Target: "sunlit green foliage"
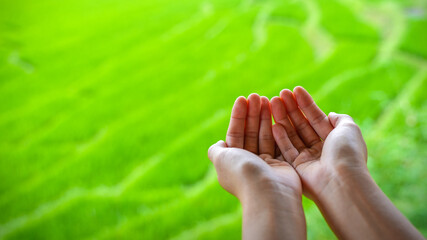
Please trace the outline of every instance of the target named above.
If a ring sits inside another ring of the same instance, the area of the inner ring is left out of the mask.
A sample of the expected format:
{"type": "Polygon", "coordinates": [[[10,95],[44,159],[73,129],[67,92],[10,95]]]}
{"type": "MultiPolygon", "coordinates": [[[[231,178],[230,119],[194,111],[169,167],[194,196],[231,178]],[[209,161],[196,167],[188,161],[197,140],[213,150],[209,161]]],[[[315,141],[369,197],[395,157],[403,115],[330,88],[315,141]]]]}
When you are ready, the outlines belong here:
{"type": "MultiPolygon", "coordinates": [[[[209,145],[224,137],[230,109],[236,97],[254,92],[271,97],[277,95],[281,89],[301,85],[310,91],[323,110],[351,114],[361,127],[368,144],[370,170],[380,186],[404,214],[427,236],[427,186],[427,99],[427,2],[414,0],[391,1],[315,0],[227,0],[89,1],[18,0],[0,1],[0,239],[240,239],[241,211],[237,200],[220,188],[206,153],[209,145]]],[[[309,239],[329,239],[334,236],[311,200],[304,199],[309,239]]]]}

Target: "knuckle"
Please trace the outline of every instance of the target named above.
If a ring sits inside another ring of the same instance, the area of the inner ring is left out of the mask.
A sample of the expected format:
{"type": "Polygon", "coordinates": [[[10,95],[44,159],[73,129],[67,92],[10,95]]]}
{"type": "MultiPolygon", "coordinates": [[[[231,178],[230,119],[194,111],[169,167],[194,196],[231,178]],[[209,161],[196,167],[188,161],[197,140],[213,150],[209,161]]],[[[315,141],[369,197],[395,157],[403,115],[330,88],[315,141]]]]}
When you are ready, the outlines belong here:
{"type": "Polygon", "coordinates": [[[212,150],[213,152],[212,148],[214,147],[210,146],[212,147],[209,147],[208,151],[207,151],[209,159],[211,159],[212,155],[212,150]]]}
{"type": "Polygon", "coordinates": [[[273,136],[271,135],[273,134],[262,134],[259,136],[260,140],[274,140],[273,136]]]}
{"type": "Polygon", "coordinates": [[[241,173],[245,176],[251,176],[260,174],[260,169],[259,165],[251,161],[246,161],[241,164],[240,169],[241,173]]]}
{"type": "Polygon", "coordinates": [[[284,146],[282,147],[283,153],[284,154],[286,154],[292,151],[293,148],[290,146],[284,146]]]}
{"type": "Polygon", "coordinates": [[[301,121],[299,122],[294,125],[296,129],[300,130],[304,129],[307,125],[307,123],[303,121],[301,121]]]}
{"type": "Polygon", "coordinates": [[[360,130],[360,128],[356,123],[352,122],[346,122],[341,125],[344,127],[345,127],[356,130],[360,130]]]}
{"type": "Polygon", "coordinates": [[[259,132],[250,130],[245,132],[245,137],[251,139],[258,138],[258,133],[259,132]]]}
{"type": "Polygon", "coordinates": [[[257,155],[258,155],[259,151],[258,149],[258,145],[248,144],[246,145],[245,146],[245,150],[257,155]]]}
{"type": "Polygon", "coordinates": [[[328,117],[325,115],[320,114],[316,116],[312,121],[312,125],[316,125],[320,123],[326,119],[328,117]]]}
{"type": "Polygon", "coordinates": [[[212,162],[214,159],[214,145],[213,145],[209,147],[208,152],[208,157],[212,162]]]}
{"type": "Polygon", "coordinates": [[[298,137],[298,136],[297,132],[293,130],[294,131],[289,131],[289,133],[287,133],[289,138],[292,139],[296,137],[298,137]]]}
{"type": "Polygon", "coordinates": [[[269,154],[265,153],[261,154],[258,156],[264,160],[270,159],[273,157],[269,154]]]}
{"type": "Polygon", "coordinates": [[[219,151],[214,149],[213,146],[211,146],[208,151],[209,157],[212,162],[216,165],[220,164],[221,160],[225,159],[226,158],[228,154],[228,150],[226,149],[219,151]]]}
{"type": "Polygon", "coordinates": [[[228,137],[237,138],[243,138],[243,134],[239,132],[233,131],[228,131],[227,134],[228,137]]]}
{"type": "Polygon", "coordinates": [[[353,120],[353,119],[350,115],[346,114],[343,114],[343,116],[351,120],[353,120]]]}
{"type": "Polygon", "coordinates": [[[318,143],[322,141],[321,140],[317,138],[312,140],[311,139],[308,143],[308,146],[313,146],[318,143]]]}

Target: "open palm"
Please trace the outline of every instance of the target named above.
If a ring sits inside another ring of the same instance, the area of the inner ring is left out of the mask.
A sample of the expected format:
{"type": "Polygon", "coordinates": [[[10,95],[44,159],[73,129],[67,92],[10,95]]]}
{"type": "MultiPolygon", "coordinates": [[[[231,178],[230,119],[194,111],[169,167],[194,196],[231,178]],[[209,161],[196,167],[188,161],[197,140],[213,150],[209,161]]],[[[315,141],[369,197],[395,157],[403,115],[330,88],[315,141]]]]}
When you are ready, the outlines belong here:
{"type": "Polygon", "coordinates": [[[243,97],[239,97],[234,104],[228,129],[226,139],[228,150],[234,152],[234,155],[242,157],[249,167],[256,171],[262,171],[270,180],[281,184],[301,194],[302,190],[301,182],[298,175],[290,164],[281,158],[274,158],[275,154],[275,141],[272,132],[272,124],[271,113],[269,105],[269,100],[265,97],[260,97],[256,94],[251,94],[247,100],[243,97]]]}
{"type": "Polygon", "coordinates": [[[359,144],[364,142],[362,136],[358,127],[349,116],[335,114],[329,117],[322,111],[318,107],[306,90],[298,86],[293,93],[289,90],[285,89],[280,94],[280,98],[276,97],[271,100],[272,112],[276,123],[273,127],[273,134],[276,142],[285,159],[294,166],[301,178],[303,185],[304,194],[311,198],[319,194],[327,185],[330,180],[333,179],[336,172],[342,169],[349,169],[362,168],[366,167],[366,163],[360,162],[360,159],[366,159],[366,146],[359,144]],[[351,159],[342,160],[344,156],[352,156],[351,159]]]}

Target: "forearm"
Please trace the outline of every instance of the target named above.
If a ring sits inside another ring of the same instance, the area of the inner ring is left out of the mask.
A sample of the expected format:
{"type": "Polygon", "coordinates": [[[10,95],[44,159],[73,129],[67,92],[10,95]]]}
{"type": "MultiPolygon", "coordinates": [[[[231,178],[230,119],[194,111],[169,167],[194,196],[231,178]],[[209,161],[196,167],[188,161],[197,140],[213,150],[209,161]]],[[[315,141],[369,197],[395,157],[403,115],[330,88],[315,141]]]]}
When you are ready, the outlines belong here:
{"type": "Polygon", "coordinates": [[[306,239],[306,224],[301,200],[301,196],[297,196],[281,192],[279,190],[272,192],[252,193],[246,196],[244,200],[242,200],[243,216],[243,220],[242,235],[244,240],[251,239],[306,239]]]}
{"type": "Polygon", "coordinates": [[[333,179],[315,200],[321,211],[331,228],[340,239],[424,239],[421,235],[406,218],[392,203],[376,184],[367,171],[356,175],[347,174],[343,178],[338,173],[338,177],[333,179]]]}

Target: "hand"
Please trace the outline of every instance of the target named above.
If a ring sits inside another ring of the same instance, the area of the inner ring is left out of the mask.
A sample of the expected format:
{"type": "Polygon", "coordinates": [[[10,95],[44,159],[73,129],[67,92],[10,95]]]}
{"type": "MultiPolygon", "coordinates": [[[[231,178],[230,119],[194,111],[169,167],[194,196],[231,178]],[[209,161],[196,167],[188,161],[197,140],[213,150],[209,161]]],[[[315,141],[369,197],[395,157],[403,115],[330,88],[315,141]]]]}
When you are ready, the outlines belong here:
{"type": "Polygon", "coordinates": [[[302,181],[304,193],[314,200],[331,228],[339,239],[424,239],[417,230],[393,204],[376,184],[368,172],[366,164],[367,158],[367,150],[360,129],[348,115],[330,113],[328,117],[318,108],[309,94],[302,87],[296,87],[293,92],[284,89],[280,94],[281,98],[273,98],[271,102],[273,115],[276,123],[273,128],[273,135],[285,159],[295,167],[302,181]]]}
{"type": "Polygon", "coordinates": [[[240,200],[243,208],[243,224],[242,239],[281,239],[285,236],[290,239],[306,239],[306,227],[302,204],[302,186],[298,175],[290,164],[282,159],[273,159],[275,152],[275,144],[272,132],[271,112],[269,106],[269,100],[265,97],[260,98],[257,94],[251,94],[247,100],[243,97],[239,97],[234,105],[226,138],[226,142],[220,141],[209,148],[208,154],[216,169],[221,186],[240,200]]]}
{"type": "Polygon", "coordinates": [[[279,188],[295,196],[302,196],[302,188],[300,180],[297,174],[291,165],[282,159],[274,159],[275,149],[275,142],[272,133],[271,110],[270,112],[269,101],[266,97],[260,97],[256,94],[251,94],[247,100],[243,97],[237,98],[233,107],[228,132],[227,130],[226,143],[220,141],[212,146],[208,152],[209,157],[214,164],[217,171],[219,182],[223,188],[241,200],[246,196],[254,192],[275,190],[274,188],[279,188]]]}
{"type": "Polygon", "coordinates": [[[300,177],[303,184],[304,194],[310,198],[318,198],[322,193],[330,181],[337,178],[344,179],[348,177],[360,174],[368,174],[366,165],[367,157],[367,149],[359,128],[354,122],[350,116],[332,113],[328,116],[320,110],[306,90],[301,87],[296,87],[293,94],[290,90],[285,89],[280,94],[280,98],[276,97],[271,100],[272,112],[276,123],[273,127],[273,134],[276,142],[286,160],[295,167],[300,177]]]}

